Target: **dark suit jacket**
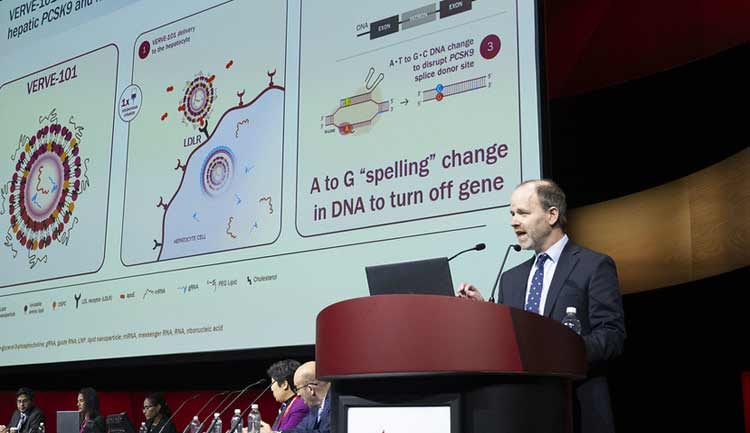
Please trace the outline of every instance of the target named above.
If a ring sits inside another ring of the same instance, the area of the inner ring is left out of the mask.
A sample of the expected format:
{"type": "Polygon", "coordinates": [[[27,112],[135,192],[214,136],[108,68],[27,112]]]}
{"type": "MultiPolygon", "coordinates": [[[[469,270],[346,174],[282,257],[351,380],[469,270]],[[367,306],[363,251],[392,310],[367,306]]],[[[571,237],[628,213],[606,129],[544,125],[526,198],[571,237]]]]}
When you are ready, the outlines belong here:
{"type": "Polygon", "coordinates": [[[307,416],[292,430],[284,430],[284,433],[330,433],[331,429],[331,393],[330,389],[325,398],[324,406],[320,417],[320,422],[317,421],[318,407],[311,408],[307,416]]]}
{"type": "Polygon", "coordinates": [[[167,422],[169,417],[162,416],[159,423],[155,425],[153,420],[147,421],[146,422],[147,433],[176,433],[176,428],[172,421],[167,422]]]}
{"type": "MultiPolygon", "coordinates": [[[[27,418],[18,433],[38,433],[39,424],[45,422],[44,416],[41,410],[37,406],[33,406],[26,412],[27,418]]],[[[9,428],[17,426],[21,415],[21,413],[17,410],[12,414],[10,422],[7,426],[9,428]]]]}
{"type": "MultiPolygon", "coordinates": [[[[602,433],[613,432],[614,428],[605,373],[606,363],[622,353],[626,334],[624,320],[624,314],[615,264],[609,256],[576,245],[569,239],[559,258],[550,286],[543,315],[560,322],[565,315],[566,308],[570,306],[576,307],[578,318],[581,322],[588,364],[588,377],[575,385],[576,400],[574,404],[574,420],[576,431],[602,433]]],[[[520,309],[524,308],[528,280],[535,258],[531,259],[502,274],[502,303],[520,309]]]]}
{"type": "Polygon", "coordinates": [[[96,417],[87,421],[85,425],[83,424],[83,420],[81,421],[82,429],[83,433],[104,433],[107,431],[105,418],[101,415],[99,413],[96,417]]]}

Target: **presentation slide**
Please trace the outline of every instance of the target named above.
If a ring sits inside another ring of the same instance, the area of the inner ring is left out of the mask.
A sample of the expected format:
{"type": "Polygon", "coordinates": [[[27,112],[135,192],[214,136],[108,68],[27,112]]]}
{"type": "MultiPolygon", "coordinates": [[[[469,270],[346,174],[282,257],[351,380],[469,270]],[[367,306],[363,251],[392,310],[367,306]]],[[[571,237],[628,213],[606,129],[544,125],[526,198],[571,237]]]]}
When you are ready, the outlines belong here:
{"type": "MultiPolygon", "coordinates": [[[[314,344],[316,313],[334,302],[368,295],[366,266],[449,256],[483,242],[487,249],[466,254],[450,262],[453,285],[471,281],[489,295],[507,245],[515,242],[508,209],[510,193],[519,182],[540,177],[542,129],[537,5],[515,0],[328,1],[325,5],[307,0],[161,2],[154,0],[1,0],[0,5],[0,225],[0,327],[0,366],[263,348],[314,344]]],[[[507,267],[529,258],[529,252],[512,253],[507,267]]]]}
{"type": "Polygon", "coordinates": [[[440,217],[494,207],[501,203],[506,180],[517,179],[521,171],[519,94],[515,5],[513,1],[441,2],[401,12],[402,4],[384,5],[380,3],[353,8],[344,0],[330,2],[338,21],[357,25],[331,26],[330,10],[302,3],[299,96],[299,128],[297,146],[297,230],[304,237],[440,217]]]}
{"type": "Polygon", "coordinates": [[[197,13],[143,33],[136,39],[131,88],[137,105],[144,101],[139,113],[130,121],[122,241],[122,262],[128,265],[193,256],[270,244],[278,238],[281,230],[280,212],[274,212],[273,205],[281,202],[285,88],[286,8],[283,2],[258,14],[257,3],[250,1],[236,1],[197,13]]]}

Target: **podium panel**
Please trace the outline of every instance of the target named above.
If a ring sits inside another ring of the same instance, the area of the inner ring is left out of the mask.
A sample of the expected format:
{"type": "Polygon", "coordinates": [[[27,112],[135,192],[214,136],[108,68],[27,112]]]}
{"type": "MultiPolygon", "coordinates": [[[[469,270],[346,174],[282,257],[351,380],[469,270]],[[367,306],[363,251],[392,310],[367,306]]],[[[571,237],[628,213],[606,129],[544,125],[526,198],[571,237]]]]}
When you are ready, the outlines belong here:
{"type": "MultiPolygon", "coordinates": [[[[413,413],[415,422],[431,410],[439,417],[448,414],[450,433],[501,432],[570,432],[572,427],[571,386],[573,380],[584,377],[586,369],[584,345],[580,337],[560,324],[547,318],[505,306],[441,296],[417,295],[382,295],[343,301],[325,308],[318,316],[316,342],[317,375],[322,379],[332,382],[332,428],[337,433],[349,433],[348,426],[357,429],[361,420],[378,413],[385,414],[382,423],[394,422],[405,414],[413,413]]],[[[377,431],[401,431],[397,428],[372,426],[377,431]]]]}

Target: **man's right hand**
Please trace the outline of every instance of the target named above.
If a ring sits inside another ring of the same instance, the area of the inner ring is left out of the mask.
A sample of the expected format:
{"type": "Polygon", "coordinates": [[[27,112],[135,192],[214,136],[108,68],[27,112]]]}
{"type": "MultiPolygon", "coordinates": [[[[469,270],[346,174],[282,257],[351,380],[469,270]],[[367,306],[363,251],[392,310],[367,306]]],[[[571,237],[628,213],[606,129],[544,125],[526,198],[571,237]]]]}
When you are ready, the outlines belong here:
{"type": "Polygon", "coordinates": [[[467,283],[461,283],[458,291],[457,296],[461,298],[478,301],[483,301],[485,300],[479,289],[472,285],[467,283]]]}
{"type": "Polygon", "coordinates": [[[4,425],[0,425],[0,433],[7,433],[7,426],[4,425]]]}
{"type": "Polygon", "coordinates": [[[272,433],[271,427],[268,423],[261,421],[261,428],[260,432],[263,433],[272,433]]]}

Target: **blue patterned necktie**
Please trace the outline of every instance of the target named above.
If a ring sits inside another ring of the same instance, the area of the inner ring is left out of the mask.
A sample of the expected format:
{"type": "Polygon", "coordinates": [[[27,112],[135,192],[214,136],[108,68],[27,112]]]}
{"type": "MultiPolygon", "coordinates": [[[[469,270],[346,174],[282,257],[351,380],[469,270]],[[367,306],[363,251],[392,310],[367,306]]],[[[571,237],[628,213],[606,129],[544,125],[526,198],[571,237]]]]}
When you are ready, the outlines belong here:
{"type": "Polygon", "coordinates": [[[272,431],[278,431],[278,427],[283,418],[287,405],[287,402],[283,402],[279,410],[279,412],[276,419],[273,424],[272,429],[272,431]]]}
{"type": "Polygon", "coordinates": [[[525,310],[531,312],[539,314],[539,309],[544,277],[544,263],[550,257],[544,253],[537,257],[535,274],[534,272],[529,290],[529,295],[525,306],[525,310]]]}

